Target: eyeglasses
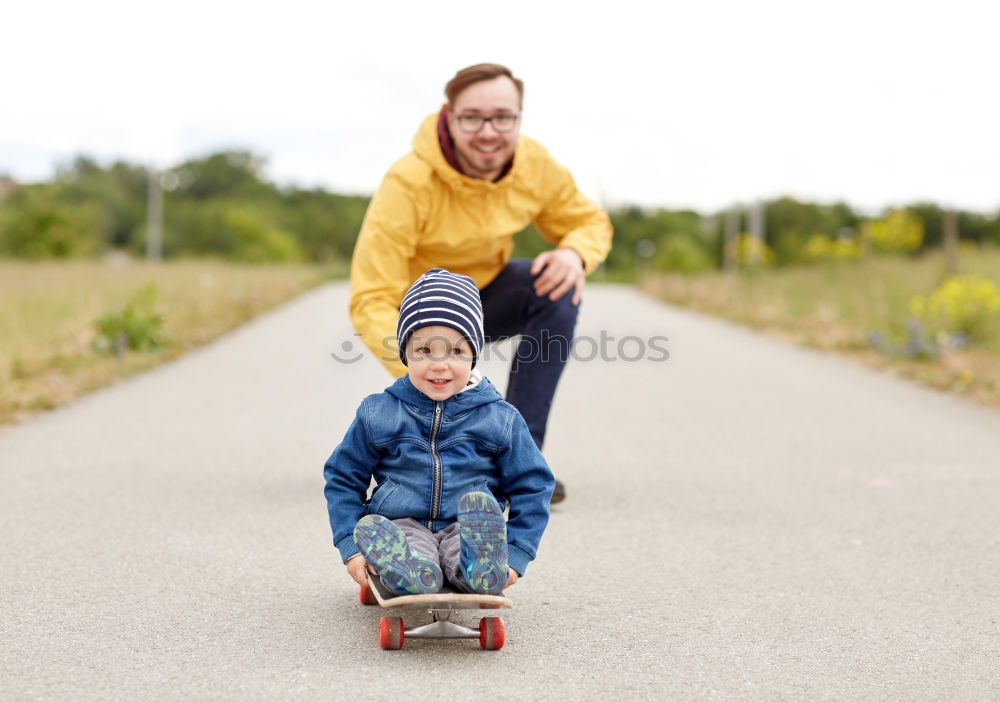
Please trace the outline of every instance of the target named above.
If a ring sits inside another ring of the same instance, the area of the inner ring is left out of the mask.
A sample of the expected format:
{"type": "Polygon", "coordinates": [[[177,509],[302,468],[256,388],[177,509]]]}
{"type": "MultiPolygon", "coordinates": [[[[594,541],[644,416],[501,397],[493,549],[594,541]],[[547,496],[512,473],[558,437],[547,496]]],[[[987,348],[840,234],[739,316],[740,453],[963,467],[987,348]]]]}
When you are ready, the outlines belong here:
{"type": "Polygon", "coordinates": [[[515,127],[520,116],[515,113],[502,113],[491,117],[486,117],[476,114],[459,114],[455,116],[461,130],[466,133],[477,133],[482,130],[486,123],[489,121],[497,132],[511,132],[515,127]]]}

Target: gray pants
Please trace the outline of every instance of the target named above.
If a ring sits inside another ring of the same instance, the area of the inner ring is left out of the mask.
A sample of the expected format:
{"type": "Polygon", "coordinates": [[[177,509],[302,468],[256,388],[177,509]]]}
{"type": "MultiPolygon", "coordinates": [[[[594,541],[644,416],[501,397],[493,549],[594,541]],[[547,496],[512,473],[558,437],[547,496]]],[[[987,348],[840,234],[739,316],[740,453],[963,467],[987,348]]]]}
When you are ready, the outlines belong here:
{"type": "Polygon", "coordinates": [[[439,563],[446,582],[460,592],[473,593],[460,567],[460,540],[457,522],[435,533],[414,519],[406,518],[391,521],[402,529],[410,546],[419,553],[439,563]]]}

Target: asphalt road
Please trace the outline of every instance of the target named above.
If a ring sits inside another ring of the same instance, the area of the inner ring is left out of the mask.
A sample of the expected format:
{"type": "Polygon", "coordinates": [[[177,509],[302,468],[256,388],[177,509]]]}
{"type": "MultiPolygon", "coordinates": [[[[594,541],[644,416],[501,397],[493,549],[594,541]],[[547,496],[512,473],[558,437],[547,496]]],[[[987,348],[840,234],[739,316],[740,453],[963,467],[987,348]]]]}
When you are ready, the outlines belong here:
{"type": "MultiPolygon", "coordinates": [[[[997,700],[1000,689],[1000,414],[728,325],[652,302],[625,287],[590,286],[582,312],[576,358],[564,377],[551,421],[547,458],[568,489],[526,578],[508,591],[517,606],[507,614],[508,643],[501,652],[482,652],[472,641],[411,642],[400,652],[377,648],[377,610],[363,607],[331,545],[322,492],[322,464],[347,427],[361,396],[387,386],[389,378],[371,357],[346,365],[330,358],[352,339],[343,284],[318,290],[167,366],[0,434],[0,700],[73,699],[596,700],[600,699],[997,700]]],[[[502,388],[508,347],[494,348],[485,370],[502,388]]]]}

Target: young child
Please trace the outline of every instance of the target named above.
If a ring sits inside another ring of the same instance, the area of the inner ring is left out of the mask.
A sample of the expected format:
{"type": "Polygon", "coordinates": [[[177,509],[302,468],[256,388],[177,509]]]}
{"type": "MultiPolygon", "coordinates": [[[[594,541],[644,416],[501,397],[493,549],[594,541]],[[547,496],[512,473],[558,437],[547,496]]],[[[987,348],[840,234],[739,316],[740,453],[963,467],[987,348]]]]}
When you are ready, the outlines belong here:
{"type": "Polygon", "coordinates": [[[409,371],[382,393],[365,397],[345,437],[325,464],[325,492],[334,542],[353,579],[364,586],[366,569],[379,575],[388,589],[397,594],[437,592],[445,580],[461,592],[497,594],[517,580],[534,557],[547,522],[554,478],[517,409],[505,402],[488,379],[470,380],[484,342],[482,310],[478,289],[470,278],[434,268],[415,280],[403,300],[396,330],[401,359],[409,371]],[[377,483],[370,500],[365,499],[372,476],[377,483]],[[502,511],[509,505],[509,519],[505,522],[502,511]]]}

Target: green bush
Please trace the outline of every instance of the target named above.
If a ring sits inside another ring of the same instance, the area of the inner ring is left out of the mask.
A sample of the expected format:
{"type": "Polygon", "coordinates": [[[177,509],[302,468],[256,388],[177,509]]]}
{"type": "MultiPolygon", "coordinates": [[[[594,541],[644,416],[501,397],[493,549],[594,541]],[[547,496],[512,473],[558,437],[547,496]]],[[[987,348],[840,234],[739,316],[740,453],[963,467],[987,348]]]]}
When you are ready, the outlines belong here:
{"type": "Polygon", "coordinates": [[[146,352],[159,350],[165,346],[167,341],[164,331],[164,317],[155,310],[159,291],[154,283],[150,283],[134,293],[127,301],[121,310],[104,315],[95,322],[97,333],[92,345],[93,350],[98,353],[118,353],[120,343],[126,349],[146,352]]]}
{"type": "Polygon", "coordinates": [[[857,261],[861,255],[861,248],[854,239],[834,239],[824,234],[813,234],[805,243],[802,249],[802,257],[805,262],[813,263],[835,261],[857,261]]]}
{"type": "Polygon", "coordinates": [[[653,259],[653,265],[656,270],[686,273],[696,273],[709,271],[715,269],[715,260],[707,245],[689,236],[680,235],[663,237],[659,249],[653,259]]]}
{"type": "Polygon", "coordinates": [[[647,210],[632,206],[613,210],[609,213],[614,230],[614,242],[605,265],[608,273],[628,277],[648,265],[663,270],[686,270],[692,272],[702,269],[706,257],[711,262],[710,269],[718,265],[715,253],[716,235],[708,235],[703,231],[704,219],[700,214],[690,211],[647,210]]]}
{"type": "Polygon", "coordinates": [[[58,185],[24,186],[6,199],[0,209],[0,253],[14,257],[30,259],[83,257],[93,255],[100,250],[102,238],[102,224],[99,209],[92,203],[71,203],[60,201],[58,185]]]}
{"type": "Polygon", "coordinates": [[[254,205],[223,200],[206,202],[187,200],[172,203],[166,218],[167,255],[220,255],[232,260],[254,263],[273,262],[299,262],[305,259],[305,254],[295,235],[275,224],[272,211],[254,205]]]}
{"type": "Polygon", "coordinates": [[[269,223],[264,215],[247,206],[228,207],[223,216],[223,224],[233,241],[232,255],[236,260],[252,263],[275,262],[301,262],[304,258],[302,250],[294,235],[269,223]]]}
{"type": "Polygon", "coordinates": [[[817,251],[810,251],[806,248],[811,238],[817,235],[825,236],[830,239],[843,239],[848,231],[853,232],[858,224],[858,218],[846,203],[824,204],[801,202],[789,197],[783,197],[766,203],[765,213],[767,242],[772,248],[777,266],[794,265],[810,262],[810,258],[817,251]]]}

